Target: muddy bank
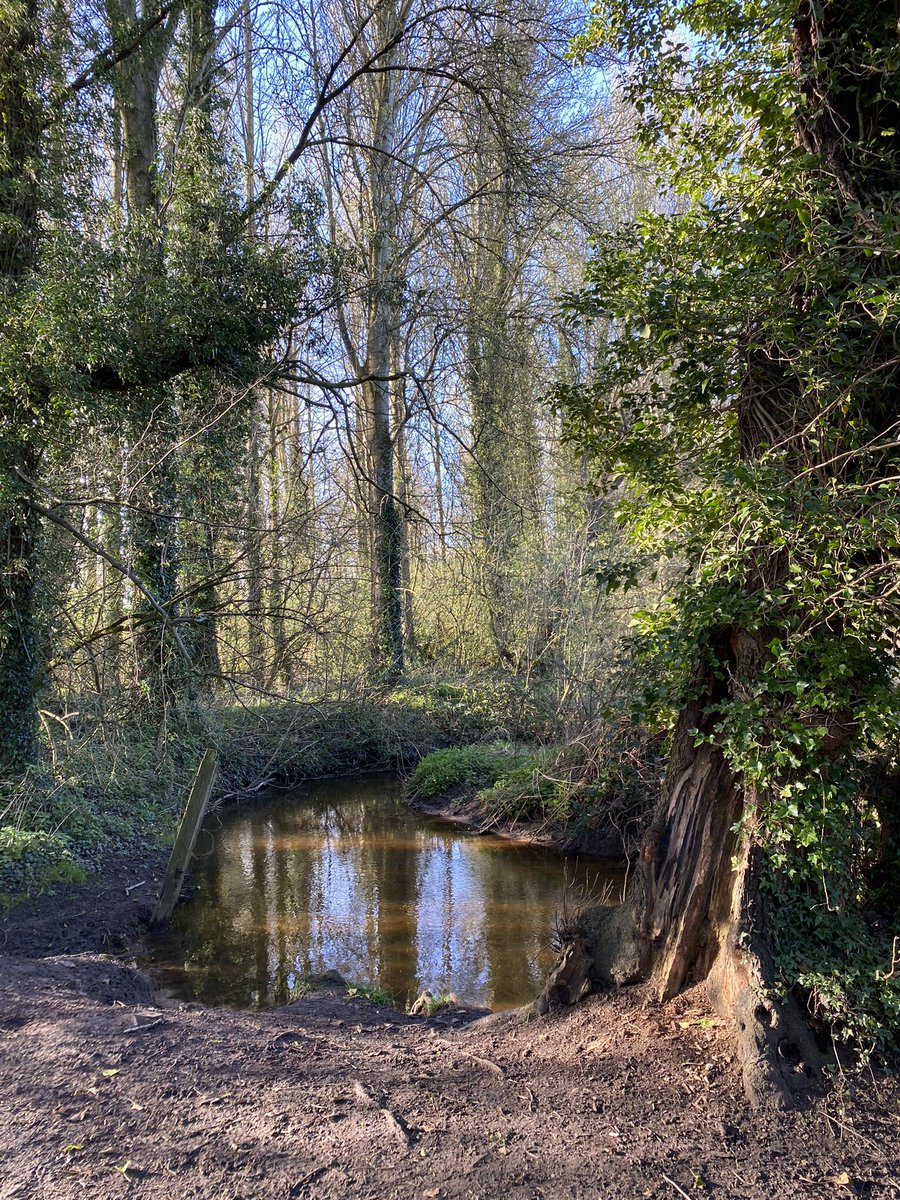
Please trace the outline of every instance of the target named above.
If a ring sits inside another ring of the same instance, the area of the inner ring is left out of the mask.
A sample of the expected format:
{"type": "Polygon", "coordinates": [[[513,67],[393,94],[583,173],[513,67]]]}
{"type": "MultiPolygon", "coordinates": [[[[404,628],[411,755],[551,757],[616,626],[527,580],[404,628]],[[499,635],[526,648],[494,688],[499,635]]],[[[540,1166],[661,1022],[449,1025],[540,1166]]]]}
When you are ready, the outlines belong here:
{"type": "Polygon", "coordinates": [[[773,1118],[747,1111],[722,1029],[689,996],[661,1011],[637,992],[593,998],[579,1009],[523,1024],[516,1015],[454,1030],[323,992],[271,1014],[161,1007],[146,999],[139,975],[107,960],[79,957],[0,960],[0,1144],[0,1197],[6,1200],[58,1200],[136,1196],[150,1200],[287,1200],[292,1197],[460,1200],[496,1195],[524,1200],[600,1197],[673,1199],[681,1194],[760,1200],[817,1195],[895,1197],[897,1121],[888,1091],[860,1106],[849,1093],[803,1112],[773,1118]]]}
{"type": "Polygon", "coordinates": [[[627,861],[627,849],[618,833],[607,828],[591,828],[587,826],[565,829],[547,822],[521,820],[509,821],[500,818],[468,791],[460,788],[456,788],[426,800],[411,794],[406,796],[406,802],[411,809],[424,815],[463,826],[480,834],[490,833],[495,836],[527,844],[569,853],[576,853],[600,859],[613,860],[625,865],[627,861]]]}
{"type": "Polygon", "coordinates": [[[156,901],[169,854],[169,849],[145,850],[125,854],[105,856],[94,873],[84,884],[67,886],[47,895],[32,896],[0,917],[0,955],[44,956],[76,953],[123,954],[145,933],[156,901]]]}
{"type": "Polygon", "coordinates": [[[67,1200],[132,1196],[147,1200],[289,1200],[293,1197],[456,1200],[501,1196],[522,1200],[700,1196],[755,1200],[825,1195],[897,1198],[900,1090],[891,1079],[840,1080],[837,1089],[802,1112],[773,1115],[748,1111],[727,1032],[698,996],[686,995],[662,1009],[638,989],[590,997],[581,1007],[527,1020],[520,1013],[500,1014],[456,1028],[441,1018],[414,1018],[326,988],[272,1013],[162,1004],[126,959],[101,956],[139,933],[155,900],[164,854],[107,862],[101,880],[25,903],[0,924],[0,1200],[67,1200]]]}

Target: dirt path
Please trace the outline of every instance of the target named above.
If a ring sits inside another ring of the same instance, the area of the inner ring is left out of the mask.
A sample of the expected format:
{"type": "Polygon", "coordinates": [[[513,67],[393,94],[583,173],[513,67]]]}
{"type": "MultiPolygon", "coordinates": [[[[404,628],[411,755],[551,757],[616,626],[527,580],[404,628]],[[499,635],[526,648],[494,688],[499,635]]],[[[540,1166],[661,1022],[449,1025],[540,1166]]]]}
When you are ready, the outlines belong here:
{"type": "Polygon", "coordinates": [[[0,1068],[0,1199],[65,1200],[70,1197],[145,1197],[149,1200],[288,1200],[292,1197],[453,1198],[665,1198],[900,1197],[900,1126],[897,1082],[868,1080],[868,1091],[842,1089],[804,1112],[773,1116],[748,1112],[723,1031],[693,996],[660,1010],[636,991],[592,998],[579,1009],[524,1023],[518,1016],[494,1017],[456,1029],[438,1020],[413,1019],[327,989],[274,1013],[157,1006],[142,975],[95,952],[135,929],[155,892],[146,883],[141,903],[123,888],[158,869],[159,863],[130,861],[106,888],[82,887],[13,911],[0,928],[0,1068]]]}

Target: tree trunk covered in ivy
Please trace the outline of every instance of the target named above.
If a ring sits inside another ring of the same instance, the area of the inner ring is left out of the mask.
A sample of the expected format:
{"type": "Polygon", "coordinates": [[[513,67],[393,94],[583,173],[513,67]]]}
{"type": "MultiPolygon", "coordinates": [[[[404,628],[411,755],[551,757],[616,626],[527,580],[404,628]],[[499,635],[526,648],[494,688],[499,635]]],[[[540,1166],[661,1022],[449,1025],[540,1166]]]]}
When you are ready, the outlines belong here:
{"type": "Polygon", "coordinates": [[[531,222],[536,201],[521,150],[527,134],[521,123],[529,88],[534,84],[534,43],[516,33],[520,14],[514,4],[504,3],[498,10],[486,54],[493,67],[491,104],[473,96],[466,131],[471,140],[472,244],[467,263],[465,347],[466,392],[470,407],[473,460],[467,476],[475,531],[479,546],[478,578],[497,661],[518,671],[529,656],[523,610],[529,606],[522,580],[523,557],[537,524],[535,499],[539,465],[533,374],[525,304],[519,314],[514,311],[526,271],[531,222]]]}
{"type": "MultiPolygon", "coordinates": [[[[393,67],[374,77],[372,87],[375,112],[372,142],[370,193],[371,218],[373,223],[368,262],[369,288],[363,402],[365,407],[369,518],[371,523],[373,560],[372,565],[373,602],[372,625],[374,662],[386,683],[395,683],[403,674],[405,665],[401,587],[402,513],[397,501],[394,467],[394,434],[392,425],[391,376],[399,319],[396,300],[401,281],[395,276],[399,215],[397,210],[395,149],[398,135],[397,51],[383,57],[383,65],[393,67]]],[[[387,44],[397,33],[408,13],[406,5],[386,4],[377,9],[375,24],[380,44],[387,44]]]]}
{"type": "MultiPolygon", "coordinates": [[[[768,627],[729,626],[708,645],[708,659],[698,673],[693,696],[674,729],[666,794],[641,849],[646,963],[664,1000],[704,978],[717,1009],[737,1023],[748,1086],[757,1095],[761,1085],[772,1085],[783,1100],[804,1084],[816,1051],[790,999],[778,1004],[766,906],[760,886],[764,860],[753,833],[758,811],[771,800],[729,766],[717,725],[722,703],[749,703],[762,685],[763,669],[787,631],[774,623],[768,627]]],[[[830,284],[849,293],[848,280],[862,280],[871,256],[862,252],[872,220],[897,221],[900,180],[900,81],[892,64],[899,44],[895,17],[875,2],[828,2],[819,14],[806,2],[797,7],[793,36],[794,68],[807,104],[797,112],[797,137],[815,157],[807,183],[825,196],[821,211],[830,224],[827,236],[837,269],[830,284]]],[[[825,504],[833,481],[864,490],[875,483],[896,451],[875,452],[876,463],[858,451],[860,440],[889,447],[898,411],[900,365],[863,305],[843,295],[845,353],[856,365],[856,385],[828,425],[832,437],[818,441],[809,435],[821,414],[819,396],[807,393],[778,343],[748,356],[743,391],[736,408],[741,460],[752,463],[777,440],[789,447],[788,461],[798,477],[813,475],[825,504]]],[[[807,720],[822,727],[821,769],[824,774],[854,731],[855,715],[816,710],[813,704],[807,720]]],[[[784,588],[790,567],[786,554],[772,547],[762,551],[747,583],[751,594],[784,588]]],[[[826,320],[835,300],[812,279],[793,299],[802,320],[826,320]]],[[[860,571],[889,565],[892,550],[888,545],[858,563],[860,571]]],[[[896,270],[889,262],[868,272],[867,289],[874,292],[878,277],[896,270]]],[[[796,243],[786,242],[785,255],[797,255],[803,231],[795,227],[796,243]]],[[[836,639],[843,635],[839,614],[830,629],[836,639]]],[[[867,679],[856,680],[859,693],[865,692],[867,679]]]]}
{"type": "MultiPolygon", "coordinates": [[[[900,366],[890,322],[897,278],[900,177],[900,41],[895,14],[873,0],[831,0],[817,10],[803,0],[771,49],[792,106],[774,91],[737,33],[717,31],[729,69],[746,72],[761,128],[755,159],[733,186],[747,216],[727,240],[727,206],[697,201],[683,216],[656,217],[622,237],[594,271],[598,291],[583,307],[613,314],[633,333],[611,346],[612,421],[575,399],[572,411],[612,466],[604,438],[617,426],[616,455],[652,499],[649,518],[691,563],[674,593],[671,622],[658,618],[648,644],[662,657],[681,710],[673,729],[666,785],[641,848],[640,865],[624,911],[598,927],[614,931],[597,974],[616,981],[649,979],[663,1001],[701,982],[718,1012],[734,1024],[748,1093],[754,1100],[787,1104],[809,1086],[821,1061],[803,1006],[828,1008],[828,995],[816,997],[843,969],[835,945],[851,934],[861,877],[846,878],[854,864],[854,815],[866,821],[856,760],[890,733],[890,716],[865,711],[876,688],[891,689],[898,545],[895,503],[900,366]],[[698,246],[720,257],[724,290],[707,266],[702,288],[692,273],[698,246]],[[827,921],[835,923],[819,947],[829,963],[811,983],[812,940],[827,921]],[[695,455],[691,469],[676,462],[681,447],[695,455]],[[697,236],[684,265],[680,239],[697,236]],[[682,682],[684,655],[695,665],[682,682]]],[[[663,67],[651,76],[666,121],[685,146],[683,172],[712,171],[717,142],[701,143],[704,119],[726,147],[733,131],[716,127],[715,91],[702,95],[697,142],[681,123],[676,91],[669,114],[660,80],[681,86],[663,67]]],[[[860,1019],[850,990],[829,1014],[844,1024],[860,1019]]],[[[620,40],[633,55],[647,34],[637,21],[620,40]]],[[[772,34],[760,18],[740,14],[746,33],[772,34]]]]}
{"type": "MultiPolygon", "coordinates": [[[[28,501],[29,486],[37,471],[39,455],[32,441],[34,425],[40,420],[41,395],[34,378],[17,368],[3,374],[15,384],[0,399],[3,411],[0,417],[0,695],[4,699],[0,720],[0,774],[25,766],[33,754],[36,718],[36,695],[43,676],[38,645],[36,584],[38,520],[28,501]]],[[[39,233],[38,181],[41,171],[40,141],[42,122],[38,73],[37,6],[34,0],[14,0],[0,11],[0,300],[9,354],[18,355],[17,303],[36,263],[39,233]]]]}
{"type": "MultiPolygon", "coordinates": [[[[175,636],[180,562],[178,527],[179,494],[177,446],[179,431],[174,383],[164,382],[156,388],[133,389],[127,397],[127,426],[133,483],[130,498],[131,565],[145,587],[170,620],[165,621],[143,593],[134,592],[134,671],[140,716],[159,721],[182,698],[191,667],[184,655],[187,643],[175,636]]],[[[113,98],[122,133],[125,189],[129,227],[140,253],[134,264],[137,303],[153,306],[153,284],[165,275],[164,232],[161,208],[157,97],[163,68],[172,43],[180,5],[175,5],[169,17],[143,38],[135,50],[116,64],[113,77],[113,98]]],[[[156,0],[149,0],[139,8],[135,0],[105,0],[110,40],[119,40],[140,20],[154,17],[161,10],[156,0]]],[[[135,314],[137,319],[155,320],[153,311],[135,314]]],[[[202,91],[191,100],[204,101],[202,91]]],[[[202,26],[198,18],[191,28],[202,26]]]]}

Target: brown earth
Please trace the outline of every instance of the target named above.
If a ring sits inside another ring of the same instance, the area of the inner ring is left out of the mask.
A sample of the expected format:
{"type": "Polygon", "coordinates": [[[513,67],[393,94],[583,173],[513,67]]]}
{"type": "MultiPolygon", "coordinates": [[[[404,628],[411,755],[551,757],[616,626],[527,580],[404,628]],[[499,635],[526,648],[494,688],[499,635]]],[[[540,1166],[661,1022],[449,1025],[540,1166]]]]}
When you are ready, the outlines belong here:
{"type": "Polygon", "coordinates": [[[636,989],[590,998],[580,1007],[537,1019],[507,1013],[455,1026],[451,1019],[409,1017],[327,988],[274,1013],[157,1004],[145,979],[124,962],[98,953],[118,948],[142,930],[157,888],[162,856],[108,863],[102,885],[86,885],[22,905],[0,923],[0,1200],[136,1197],[149,1200],[277,1200],[349,1197],[413,1200],[612,1198],[771,1200],[793,1197],[900,1197],[900,1090],[895,1079],[848,1075],[804,1111],[776,1115],[748,1110],[726,1032],[694,994],[661,1008],[636,989]]]}

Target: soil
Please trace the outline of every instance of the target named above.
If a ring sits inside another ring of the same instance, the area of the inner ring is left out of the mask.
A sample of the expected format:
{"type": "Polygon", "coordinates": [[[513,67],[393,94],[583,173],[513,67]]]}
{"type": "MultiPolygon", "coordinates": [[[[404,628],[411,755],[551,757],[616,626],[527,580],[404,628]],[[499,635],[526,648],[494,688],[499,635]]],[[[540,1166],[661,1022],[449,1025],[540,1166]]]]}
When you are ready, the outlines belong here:
{"type": "Polygon", "coordinates": [[[466,1014],[416,1019],[347,995],[342,987],[324,987],[285,1009],[263,1013],[167,1004],[154,998],[149,983],[116,952],[143,929],[157,891],[163,855],[108,862],[101,882],[72,888],[15,908],[0,925],[0,1200],[136,1197],[148,1200],[280,1200],[348,1197],[413,1200],[623,1198],[767,1200],[795,1197],[900,1197],[900,1089],[895,1078],[846,1077],[802,1111],[778,1114],[751,1111],[745,1103],[727,1032],[695,993],[661,1008],[637,988],[591,997],[578,1007],[531,1019],[518,1012],[471,1020],[466,1014]]]}

